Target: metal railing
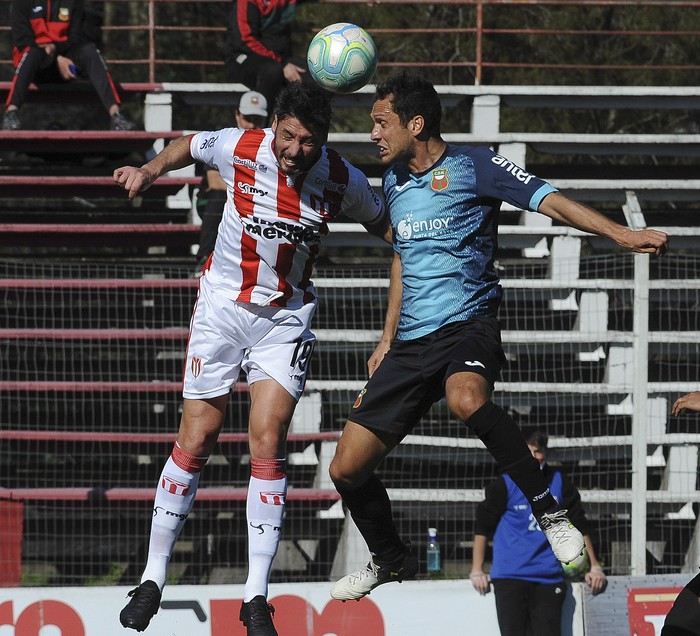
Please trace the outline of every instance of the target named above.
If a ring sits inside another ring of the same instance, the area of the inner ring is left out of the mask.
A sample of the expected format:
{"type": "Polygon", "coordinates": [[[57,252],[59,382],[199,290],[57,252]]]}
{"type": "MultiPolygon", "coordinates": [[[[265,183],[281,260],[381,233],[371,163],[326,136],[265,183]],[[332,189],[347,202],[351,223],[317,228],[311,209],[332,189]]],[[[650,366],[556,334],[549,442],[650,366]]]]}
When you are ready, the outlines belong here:
{"type": "MultiPolygon", "coordinates": [[[[380,52],[379,74],[406,67],[425,72],[437,83],[456,84],[528,84],[693,85],[697,83],[700,34],[700,0],[438,0],[431,2],[423,0],[323,0],[301,5],[297,15],[296,50],[300,54],[315,31],[329,23],[342,20],[360,23],[372,33],[380,52]],[[545,51],[557,50],[556,59],[545,51]]],[[[103,16],[103,51],[118,80],[156,83],[164,81],[230,81],[225,70],[226,21],[233,11],[233,3],[214,0],[92,0],[92,8],[103,16]]],[[[7,16],[0,28],[0,59],[6,79],[11,76],[10,0],[0,0],[0,14],[7,16]]]]}

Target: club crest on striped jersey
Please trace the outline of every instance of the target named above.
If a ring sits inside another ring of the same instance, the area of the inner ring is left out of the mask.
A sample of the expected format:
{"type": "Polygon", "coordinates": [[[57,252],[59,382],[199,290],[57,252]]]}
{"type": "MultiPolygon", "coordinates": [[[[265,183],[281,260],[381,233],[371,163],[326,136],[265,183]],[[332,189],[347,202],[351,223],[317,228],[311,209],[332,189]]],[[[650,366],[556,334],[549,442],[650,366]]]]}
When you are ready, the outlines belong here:
{"type": "Polygon", "coordinates": [[[448,176],[448,168],[441,168],[439,169],[433,170],[432,174],[431,187],[433,191],[440,191],[444,190],[448,187],[449,183],[448,176]]]}

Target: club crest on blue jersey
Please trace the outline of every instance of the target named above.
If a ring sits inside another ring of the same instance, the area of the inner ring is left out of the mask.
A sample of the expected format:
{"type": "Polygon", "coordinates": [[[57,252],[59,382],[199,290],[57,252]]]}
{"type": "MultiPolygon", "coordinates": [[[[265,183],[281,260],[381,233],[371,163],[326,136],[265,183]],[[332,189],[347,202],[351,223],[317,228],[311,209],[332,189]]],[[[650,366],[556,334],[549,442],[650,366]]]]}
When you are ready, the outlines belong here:
{"type": "Polygon", "coordinates": [[[440,191],[444,190],[448,187],[449,183],[448,176],[448,168],[441,168],[439,169],[433,170],[432,175],[431,187],[433,191],[440,191]]]}

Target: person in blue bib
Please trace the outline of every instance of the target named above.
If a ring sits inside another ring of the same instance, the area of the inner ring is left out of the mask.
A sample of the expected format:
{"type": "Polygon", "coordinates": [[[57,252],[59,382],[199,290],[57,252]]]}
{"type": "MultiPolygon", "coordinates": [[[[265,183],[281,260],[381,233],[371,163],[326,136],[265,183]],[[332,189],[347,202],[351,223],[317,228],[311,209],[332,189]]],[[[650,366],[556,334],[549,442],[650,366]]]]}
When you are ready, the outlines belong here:
{"type": "MultiPolygon", "coordinates": [[[[477,507],[471,576],[472,586],[481,594],[486,594],[493,584],[498,619],[501,636],[524,636],[528,631],[533,636],[560,636],[562,609],[566,594],[566,582],[562,566],[553,554],[551,547],[539,526],[524,495],[507,475],[501,475],[486,487],[485,498],[477,507]],[[493,556],[490,574],[483,571],[489,537],[493,538],[493,556]]],[[[583,534],[591,569],[583,575],[593,594],[601,593],[606,583],[606,578],[597,558],[590,536],[590,524],[585,514],[577,488],[565,474],[550,467],[546,462],[548,436],[544,430],[537,428],[522,432],[534,458],[538,461],[553,496],[567,509],[570,520],[583,534]]]]}
{"type": "Polygon", "coordinates": [[[356,398],[328,472],[370,550],[370,560],[367,566],[340,579],[333,587],[331,597],[342,600],[360,599],[380,584],[412,578],[418,570],[417,561],[397,532],[387,491],[375,471],[386,455],[413,429],[433,404],[445,396],[450,412],[484,443],[499,465],[523,491],[558,560],[566,564],[584,557],[584,539],[554,499],[514,420],[490,398],[504,361],[497,314],[502,292],[494,264],[497,248],[498,213],[502,202],[541,213],[561,223],[608,238],[631,251],[659,255],[667,251],[668,235],[650,228],[636,231],[614,222],[593,209],[568,199],[550,185],[488,148],[450,145],[441,138],[441,103],[433,85],[422,77],[401,73],[377,84],[371,115],[371,138],[377,145],[380,161],[388,167],[383,179],[383,191],[390,215],[394,251],[385,324],[381,340],[368,362],[369,380],[356,398]]]}

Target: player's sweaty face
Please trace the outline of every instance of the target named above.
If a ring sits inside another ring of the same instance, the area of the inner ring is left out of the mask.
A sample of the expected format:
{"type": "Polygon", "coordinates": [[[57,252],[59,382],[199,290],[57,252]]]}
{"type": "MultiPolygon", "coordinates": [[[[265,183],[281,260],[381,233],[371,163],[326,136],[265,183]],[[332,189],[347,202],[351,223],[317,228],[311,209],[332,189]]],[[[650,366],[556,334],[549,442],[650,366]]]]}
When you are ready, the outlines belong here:
{"type": "Polygon", "coordinates": [[[413,138],[407,128],[402,125],[399,116],[392,108],[391,95],[386,98],[375,101],[370,116],[373,122],[370,138],[378,145],[380,161],[386,164],[409,160],[412,154],[412,146],[413,138]]]}
{"type": "Polygon", "coordinates": [[[279,121],[276,116],[272,125],[272,129],[275,134],[274,141],[274,151],[281,171],[285,174],[292,177],[308,170],[318,158],[324,140],[321,135],[309,130],[297,119],[293,117],[286,117],[279,121]]]}

